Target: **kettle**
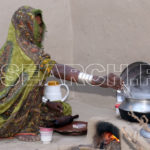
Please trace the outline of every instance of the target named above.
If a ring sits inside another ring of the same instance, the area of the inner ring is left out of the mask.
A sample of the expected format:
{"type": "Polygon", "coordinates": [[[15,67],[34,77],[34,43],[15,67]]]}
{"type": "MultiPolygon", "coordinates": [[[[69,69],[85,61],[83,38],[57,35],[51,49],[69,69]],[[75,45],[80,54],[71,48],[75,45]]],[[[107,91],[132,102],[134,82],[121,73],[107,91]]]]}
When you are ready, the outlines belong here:
{"type": "Polygon", "coordinates": [[[64,102],[67,98],[69,95],[69,87],[65,84],[59,84],[59,82],[57,81],[48,81],[45,85],[44,92],[44,96],[42,97],[42,101],[45,102],[48,100],[52,102],[54,101],[58,101],[58,100],[62,102],[64,102]],[[66,88],[66,93],[64,97],[62,97],[62,93],[61,88],[64,87],[66,88]]]}

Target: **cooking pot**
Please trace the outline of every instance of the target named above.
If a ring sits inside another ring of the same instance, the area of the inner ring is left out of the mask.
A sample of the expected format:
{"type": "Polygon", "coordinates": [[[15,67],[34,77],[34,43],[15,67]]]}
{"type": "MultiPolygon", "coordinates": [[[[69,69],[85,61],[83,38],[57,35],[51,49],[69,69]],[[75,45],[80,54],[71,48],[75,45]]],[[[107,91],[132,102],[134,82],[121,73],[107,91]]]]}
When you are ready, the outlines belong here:
{"type": "Polygon", "coordinates": [[[148,63],[142,62],[137,62],[130,64],[128,67],[124,69],[120,76],[124,82],[124,83],[131,93],[127,94],[126,93],[123,89],[122,91],[117,91],[117,101],[122,101],[122,102],[119,108],[120,113],[121,117],[122,118],[129,121],[138,121],[129,115],[129,112],[133,111],[135,115],[139,117],[139,118],[143,116],[141,115],[145,115],[149,120],[150,122],[150,81],[148,80],[150,77],[149,70],[150,72],[150,66],[148,63]]]}

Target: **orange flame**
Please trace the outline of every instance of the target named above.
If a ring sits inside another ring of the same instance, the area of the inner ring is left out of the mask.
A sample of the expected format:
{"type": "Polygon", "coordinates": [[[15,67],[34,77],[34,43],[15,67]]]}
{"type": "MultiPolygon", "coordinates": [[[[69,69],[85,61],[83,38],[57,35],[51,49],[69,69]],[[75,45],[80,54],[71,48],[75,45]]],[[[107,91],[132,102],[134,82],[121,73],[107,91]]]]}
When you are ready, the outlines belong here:
{"type": "Polygon", "coordinates": [[[111,137],[112,141],[115,140],[118,142],[120,142],[120,141],[117,137],[112,134],[111,137]]]}
{"type": "Polygon", "coordinates": [[[120,141],[116,136],[111,133],[105,132],[104,135],[104,139],[106,144],[108,144],[113,141],[115,140],[115,141],[119,143],[120,141]]]}

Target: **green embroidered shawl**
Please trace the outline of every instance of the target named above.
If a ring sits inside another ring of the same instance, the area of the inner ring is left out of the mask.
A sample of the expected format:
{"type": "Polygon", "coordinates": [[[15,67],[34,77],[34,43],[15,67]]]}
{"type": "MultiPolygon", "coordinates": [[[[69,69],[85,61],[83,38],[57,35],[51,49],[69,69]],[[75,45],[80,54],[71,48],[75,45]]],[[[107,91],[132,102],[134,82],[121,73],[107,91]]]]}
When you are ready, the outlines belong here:
{"type": "MultiPolygon", "coordinates": [[[[24,6],[16,11],[13,16],[9,28],[7,40],[3,47],[0,50],[0,65],[1,69],[0,76],[1,80],[0,85],[0,137],[4,135],[8,128],[11,128],[11,126],[15,121],[22,126],[24,125],[23,118],[27,118],[27,114],[29,113],[29,109],[24,108],[24,114],[22,114],[22,120],[20,119],[19,114],[24,105],[27,98],[29,94],[35,87],[35,86],[39,86],[39,83],[43,84],[43,82],[49,73],[55,63],[56,62],[52,61],[48,55],[44,55],[43,49],[41,47],[41,43],[38,43],[37,40],[39,37],[39,27],[35,19],[35,15],[42,14],[41,10],[34,9],[30,7],[24,6]],[[48,72],[43,72],[46,70],[45,65],[44,61],[49,64],[48,68],[48,72]],[[32,26],[33,32],[31,29],[32,26]]],[[[21,127],[19,128],[15,131],[17,134],[21,127]]],[[[13,136],[9,133],[9,135],[3,137],[13,136]]],[[[45,26],[43,22],[43,27],[45,30],[45,26]]]]}

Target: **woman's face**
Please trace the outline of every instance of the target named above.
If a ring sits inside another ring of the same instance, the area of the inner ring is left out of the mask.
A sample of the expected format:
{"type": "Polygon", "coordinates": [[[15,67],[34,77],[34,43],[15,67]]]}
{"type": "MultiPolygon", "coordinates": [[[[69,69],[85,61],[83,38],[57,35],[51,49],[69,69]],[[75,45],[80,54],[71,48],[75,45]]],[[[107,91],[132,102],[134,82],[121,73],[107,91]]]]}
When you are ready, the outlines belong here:
{"type": "Polygon", "coordinates": [[[38,42],[42,42],[42,36],[44,31],[43,28],[43,24],[42,19],[40,15],[37,15],[35,18],[40,28],[39,27],[39,32],[41,36],[38,38],[38,42]]]}
{"type": "MultiPolygon", "coordinates": [[[[44,34],[43,24],[42,19],[40,15],[37,15],[35,18],[36,21],[39,26],[39,31],[38,31],[40,36],[38,36],[37,42],[42,42],[43,32],[44,34]]],[[[29,24],[28,25],[29,28],[33,33],[34,31],[33,27],[29,24]]]]}

